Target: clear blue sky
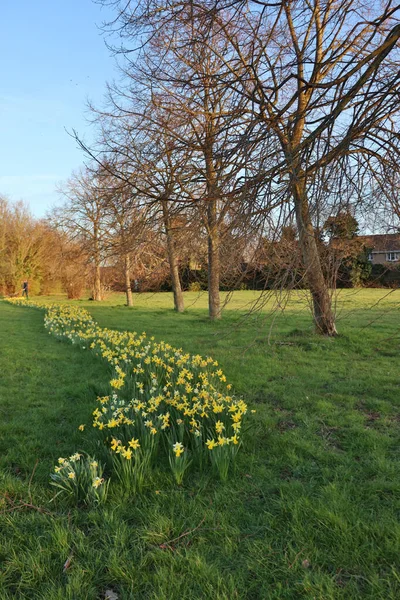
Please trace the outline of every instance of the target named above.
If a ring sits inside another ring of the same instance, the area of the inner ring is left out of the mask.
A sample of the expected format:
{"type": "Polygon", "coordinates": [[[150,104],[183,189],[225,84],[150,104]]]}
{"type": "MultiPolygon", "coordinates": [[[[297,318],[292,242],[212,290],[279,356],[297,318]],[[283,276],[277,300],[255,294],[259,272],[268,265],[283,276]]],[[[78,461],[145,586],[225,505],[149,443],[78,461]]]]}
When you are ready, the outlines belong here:
{"type": "Polygon", "coordinates": [[[2,2],[0,25],[0,195],[6,195],[13,200],[24,199],[36,216],[43,216],[48,208],[57,202],[56,185],[82,164],[84,156],[65,130],[75,128],[89,141],[93,133],[87,121],[86,100],[89,98],[98,104],[103,100],[106,80],[110,81],[117,76],[114,59],[110,56],[98,26],[111,15],[90,0],[19,0],[15,2],[2,2]]]}

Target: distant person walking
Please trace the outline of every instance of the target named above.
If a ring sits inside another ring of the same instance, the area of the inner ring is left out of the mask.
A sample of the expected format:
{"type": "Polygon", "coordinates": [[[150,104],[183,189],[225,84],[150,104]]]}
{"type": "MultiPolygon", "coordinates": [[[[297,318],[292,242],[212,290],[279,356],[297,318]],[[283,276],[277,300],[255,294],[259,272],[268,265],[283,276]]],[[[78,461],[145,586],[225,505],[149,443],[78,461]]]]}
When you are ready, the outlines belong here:
{"type": "Polygon", "coordinates": [[[28,282],[26,279],[23,283],[22,290],[22,294],[23,298],[25,295],[27,300],[29,299],[28,295],[29,289],[28,282]]]}

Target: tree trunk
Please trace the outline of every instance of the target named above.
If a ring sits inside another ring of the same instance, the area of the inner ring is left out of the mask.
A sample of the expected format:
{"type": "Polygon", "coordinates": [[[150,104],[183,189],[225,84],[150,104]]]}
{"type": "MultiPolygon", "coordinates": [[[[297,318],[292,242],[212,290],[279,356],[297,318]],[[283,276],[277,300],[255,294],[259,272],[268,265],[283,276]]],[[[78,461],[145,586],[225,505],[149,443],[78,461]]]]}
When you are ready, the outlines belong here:
{"type": "Polygon", "coordinates": [[[209,316],[211,320],[221,319],[220,292],[220,244],[217,217],[217,201],[209,198],[207,210],[208,232],[208,287],[209,309],[209,316]]]}
{"type": "Polygon", "coordinates": [[[167,242],[167,251],[171,277],[174,301],[174,309],[180,313],[184,312],[184,302],[182,289],[180,280],[178,263],[170,218],[166,199],[162,201],[163,218],[167,242]]]}
{"type": "Polygon", "coordinates": [[[93,299],[93,300],[97,301],[101,301],[103,299],[102,297],[101,276],[101,269],[99,264],[96,260],[95,265],[94,282],[93,299]]]}
{"type": "Polygon", "coordinates": [[[217,200],[218,196],[217,181],[213,158],[213,144],[210,140],[206,145],[205,154],[205,160],[207,183],[207,224],[208,246],[208,288],[209,310],[209,316],[211,320],[216,320],[221,318],[220,292],[220,244],[218,222],[218,205],[217,200]]]}
{"type": "Polygon", "coordinates": [[[337,332],[335,324],[335,318],[332,308],[332,302],[328,287],[322,270],[321,261],[316,241],[315,234],[310,215],[306,191],[305,180],[300,180],[294,185],[293,192],[296,214],[296,218],[299,235],[299,239],[303,262],[310,291],[312,297],[313,309],[313,316],[317,332],[329,336],[336,336],[337,332]]]}
{"type": "Polygon", "coordinates": [[[101,279],[100,254],[98,233],[98,229],[97,224],[95,224],[93,233],[94,251],[94,279],[93,300],[97,301],[101,301],[103,298],[102,294],[101,279]]]}
{"type": "Polygon", "coordinates": [[[130,269],[131,265],[130,256],[128,252],[125,256],[124,264],[125,268],[125,287],[127,304],[128,308],[133,306],[133,300],[131,286],[130,269]]]}

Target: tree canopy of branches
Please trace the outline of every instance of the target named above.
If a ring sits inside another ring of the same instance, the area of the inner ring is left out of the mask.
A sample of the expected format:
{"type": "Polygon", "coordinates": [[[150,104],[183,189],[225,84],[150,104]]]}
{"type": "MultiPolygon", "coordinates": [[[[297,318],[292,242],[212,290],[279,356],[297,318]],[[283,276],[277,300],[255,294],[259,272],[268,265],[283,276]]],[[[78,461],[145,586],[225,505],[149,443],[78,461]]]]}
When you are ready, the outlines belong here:
{"type": "MultiPolygon", "coordinates": [[[[244,213],[246,203],[253,202],[253,215],[259,214],[260,202],[265,213],[277,207],[295,215],[303,263],[313,301],[313,313],[317,330],[328,335],[336,335],[330,292],[318,249],[316,219],[326,204],[339,204],[338,199],[361,193],[398,154],[399,70],[398,40],[400,35],[399,8],[391,1],[371,4],[356,0],[285,0],[280,2],[229,0],[185,2],[102,0],[117,9],[117,17],[111,26],[121,33],[121,46],[118,51],[126,56],[126,72],[137,81],[146,74],[165,109],[182,112],[193,126],[197,147],[204,155],[203,169],[209,233],[213,231],[217,203],[228,197],[230,207],[240,198],[244,213]],[[229,156],[225,172],[233,176],[224,190],[224,166],[229,156]],[[236,172],[232,164],[241,165],[236,172]]],[[[213,259],[211,234],[210,264],[213,259]]]]}
{"type": "Polygon", "coordinates": [[[53,211],[52,222],[58,229],[66,234],[70,240],[76,242],[89,257],[93,268],[93,299],[97,301],[102,299],[103,293],[101,282],[101,267],[107,257],[107,219],[109,211],[106,205],[100,188],[92,174],[86,170],[73,175],[67,183],[60,191],[65,198],[64,204],[53,211]]]}

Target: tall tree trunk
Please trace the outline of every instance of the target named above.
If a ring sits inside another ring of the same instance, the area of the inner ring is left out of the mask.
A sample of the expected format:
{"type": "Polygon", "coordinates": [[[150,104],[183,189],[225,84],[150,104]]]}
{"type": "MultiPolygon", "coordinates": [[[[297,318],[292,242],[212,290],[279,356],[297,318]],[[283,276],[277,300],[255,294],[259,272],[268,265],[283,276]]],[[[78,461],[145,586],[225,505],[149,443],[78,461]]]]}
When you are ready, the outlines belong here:
{"type": "Polygon", "coordinates": [[[220,290],[220,246],[219,233],[217,219],[217,201],[214,199],[209,199],[207,209],[208,235],[208,287],[209,309],[209,316],[211,320],[221,319],[220,290]]]}
{"type": "Polygon", "coordinates": [[[93,300],[97,301],[101,301],[103,299],[102,297],[101,276],[101,270],[99,262],[96,259],[95,263],[94,282],[93,296],[93,300]]]}
{"type": "Polygon", "coordinates": [[[93,300],[97,301],[101,301],[103,299],[102,295],[101,278],[100,255],[99,245],[98,230],[97,224],[95,224],[93,233],[94,251],[94,279],[93,300]]]}
{"type": "Polygon", "coordinates": [[[293,195],[295,204],[297,227],[298,227],[300,247],[302,254],[303,264],[305,269],[313,304],[313,316],[317,332],[325,335],[332,336],[338,335],[335,324],[335,318],[332,308],[332,302],[328,287],[323,273],[314,230],[311,220],[304,177],[297,180],[293,187],[293,195]]]}
{"type": "Polygon", "coordinates": [[[206,145],[205,154],[205,160],[207,183],[207,224],[208,246],[208,288],[209,310],[209,316],[211,320],[216,320],[221,318],[220,290],[220,244],[218,222],[218,205],[217,200],[218,196],[217,181],[213,158],[213,144],[210,140],[206,145]]]}
{"type": "Polygon", "coordinates": [[[129,253],[126,253],[124,261],[125,277],[125,287],[127,304],[128,308],[133,306],[133,300],[131,286],[130,270],[131,266],[130,256],[129,253]]]}
{"type": "Polygon", "coordinates": [[[180,313],[184,312],[184,302],[182,288],[180,280],[177,256],[171,224],[168,207],[167,200],[162,200],[163,218],[167,242],[167,251],[171,277],[174,301],[174,309],[180,313]]]}

